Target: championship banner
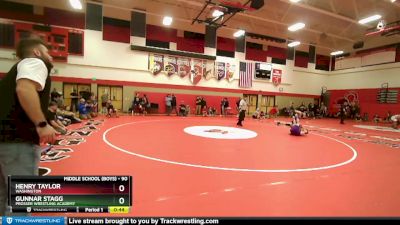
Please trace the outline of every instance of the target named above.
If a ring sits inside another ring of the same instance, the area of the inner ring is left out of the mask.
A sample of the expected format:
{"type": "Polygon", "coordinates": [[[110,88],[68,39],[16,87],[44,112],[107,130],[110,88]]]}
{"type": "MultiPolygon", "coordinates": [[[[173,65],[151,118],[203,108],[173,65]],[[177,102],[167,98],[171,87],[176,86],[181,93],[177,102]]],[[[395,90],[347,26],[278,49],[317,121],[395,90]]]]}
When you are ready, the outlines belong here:
{"type": "Polygon", "coordinates": [[[171,76],[178,72],[178,70],[177,57],[170,56],[166,56],[165,59],[165,64],[164,71],[166,72],[168,76],[171,76]]]}
{"type": "Polygon", "coordinates": [[[213,78],[216,78],[215,74],[214,63],[213,61],[206,60],[204,61],[205,63],[205,74],[204,72],[203,76],[205,80],[209,80],[213,78]]]}
{"type": "Polygon", "coordinates": [[[235,64],[227,63],[226,64],[226,69],[225,67],[226,73],[225,78],[230,82],[232,82],[234,79],[234,75],[236,67],[236,65],[235,64]]]}
{"type": "Polygon", "coordinates": [[[195,85],[200,82],[200,81],[203,76],[204,69],[203,69],[205,65],[204,64],[203,60],[199,59],[192,59],[191,68],[190,78],[191,82],[195,85]]]}
{"type": "Polygon", "coordinates": [[[177,58],[178,74],[181,78],[185,77],[189,75],[190,75],[191,67],[190,63],[190,59],[188,58],[177,58]]]}
{"type": "Polygon", "coordinates": [[[150,54],[149,57],[149,69],[153,74],[154,75],[158,75],[164,68],[164,56],[162,55],[150,54]]]}
{"type": "Polygon", "coordinates": [[[282,71],[283,70],[277,69],[273,69],[272,74],[272,81],[275,86],[277,86],[281,83],[282,71]]]}
{"type": "Polygon", "coordinates": [[[216,62],[216,71],[217,79],[220,80],[224,78],[225,76],[225,63],[223,62],[216,62]]]}

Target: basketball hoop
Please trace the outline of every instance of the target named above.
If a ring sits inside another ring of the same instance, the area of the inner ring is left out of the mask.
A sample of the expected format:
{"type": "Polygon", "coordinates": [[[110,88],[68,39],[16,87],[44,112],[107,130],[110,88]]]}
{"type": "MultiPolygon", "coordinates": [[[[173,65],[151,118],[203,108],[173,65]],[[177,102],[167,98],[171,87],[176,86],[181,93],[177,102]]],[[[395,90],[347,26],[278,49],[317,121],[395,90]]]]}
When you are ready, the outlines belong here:
{"type": "Polygon", "coordinates": [[[243,5],[243,4],[237,1],[233,2],[225,0],[220,0],[220,3],[226,6],[233,8],[239,9],[245,11],[245,10],[254,11],[255,9],[251,7],[243,5]]]}

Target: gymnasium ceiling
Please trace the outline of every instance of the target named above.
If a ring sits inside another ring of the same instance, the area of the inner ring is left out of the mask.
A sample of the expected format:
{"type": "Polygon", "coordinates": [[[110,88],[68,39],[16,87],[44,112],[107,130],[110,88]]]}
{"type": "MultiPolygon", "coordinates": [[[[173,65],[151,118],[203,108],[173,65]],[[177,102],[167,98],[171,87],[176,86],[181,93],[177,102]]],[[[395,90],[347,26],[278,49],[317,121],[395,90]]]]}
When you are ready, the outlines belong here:
{"type": "MultiPolygon", "coordinates": [[[[223,27],[218,30],[218,36],[233,38],[232,34],[239,28],[250,32],[290,40],[299,40],[302,44],[298,49],[307,51],[309,43],[316,44],[318,54],[328,54],[335,50],[343,50],[347,52],[354,52],[353,44],[359,41],[365,41],[364,49],[400,42],[400,35],[385,37],[379,35],[365,36],[367,29],[376,27],[378,21],[372,22],[366,25],[362,25],[357,22],[361,19],[376,14],[382,15],[382,19],[389,23],[400,20],[400,0],[393,3],[389,0],[302,0],[298,3],[292,3],[288,0],[265,0],[264,6],[258,10],[239,13],[226,23],[227,27],[223,27]],[[286,27],[298,22],[306,23],[306,28],[296,32],[289,32],[286,27]]],[[[99,1],[104,7],[104,16],[127,20],[131,19],[129,9],[135,8],[148,11],[148,24],[162,25],[162,16],[167,15],[173,16],[174,22],[170,27],[204,33],[204,25],[200,24],[191,25],[192,21],[201,10],[207,0],[104,0],[99,1]]],[[[11,0],[17,2],[21,2],[41,6],[53,7],[63,9],[72,10],[67,0],[11,0]]],[[[249,38],[248,41],[263,43],[268,45],[281,46],[286,45],[249,38]]],[[[248,0],[234,0],[239,2],[244,3],[248,0]]],[[[212,9],[207,9],[204,13],[210,13],[212,9]]]]}

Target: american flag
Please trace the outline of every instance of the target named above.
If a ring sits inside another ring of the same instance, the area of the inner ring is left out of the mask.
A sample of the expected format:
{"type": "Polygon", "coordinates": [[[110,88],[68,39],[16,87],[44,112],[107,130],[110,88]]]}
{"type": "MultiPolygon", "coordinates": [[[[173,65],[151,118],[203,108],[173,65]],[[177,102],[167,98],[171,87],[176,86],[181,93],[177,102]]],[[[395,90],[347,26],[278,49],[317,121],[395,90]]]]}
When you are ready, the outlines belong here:
{"type": "Polygon", "coordinates": [[[252,87],[252,80],[254,72],[254,63],[240,62],[239,77],[239,87],[246,88],[252,87]]]}

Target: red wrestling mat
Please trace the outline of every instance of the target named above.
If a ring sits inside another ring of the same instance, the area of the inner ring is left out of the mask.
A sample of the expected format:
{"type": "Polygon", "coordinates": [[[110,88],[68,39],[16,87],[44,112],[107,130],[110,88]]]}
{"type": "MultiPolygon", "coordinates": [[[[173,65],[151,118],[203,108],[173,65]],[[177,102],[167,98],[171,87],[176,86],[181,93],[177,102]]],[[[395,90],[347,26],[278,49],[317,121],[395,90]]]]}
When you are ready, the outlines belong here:
{"type": "MultiPolygon", "coordinates": [[[[337,120],[301,120],[312,131],[306,137],[295,137],[288,135],[290,128],[283,126],[276,126],[273,120],[255,121],[247,118],[240,130],[236,129],[236,118],[172,117],[125,117],[95,121],[67,137],[55,147],[56,151],[43,158],[41,166],[51,169],[50,175],[133,175],[133,204],[131,216],[274,216],[400,216],[399,204],[400,200],[400,183],[395,177],[400,169],[400,133],[379,130],[377,131],[354,127],[355,123],[340,125],[337,120]]],[[[358,125],[376,125],[363,123],[358,125]]]]}

